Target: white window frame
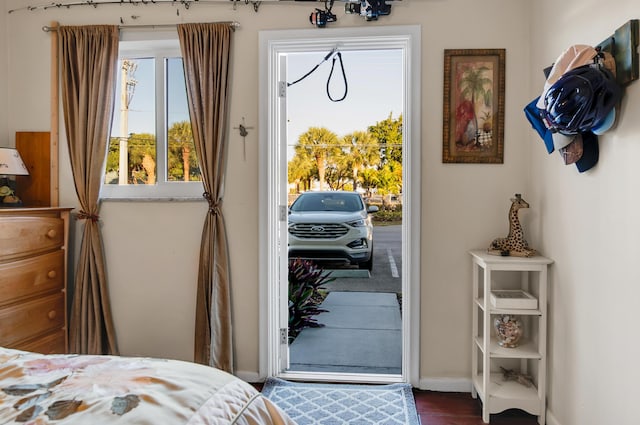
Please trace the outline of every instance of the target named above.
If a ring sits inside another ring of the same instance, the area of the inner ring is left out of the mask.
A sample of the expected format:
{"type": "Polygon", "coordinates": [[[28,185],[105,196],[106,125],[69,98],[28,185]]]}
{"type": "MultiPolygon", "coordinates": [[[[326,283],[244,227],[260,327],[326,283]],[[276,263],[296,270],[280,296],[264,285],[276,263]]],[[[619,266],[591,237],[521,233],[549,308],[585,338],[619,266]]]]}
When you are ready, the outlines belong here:
{"type": "Polygon", "coordinates": [[[165,64],[165,58],[173,58],[182,57],[177,31],[121,31],[119,46],[119,59],[126,58],[155,58],[156,88],[156,121],[155,125],[156,143],[156,171],[157,179],[155,185],[134,185],[102,184],[100,196],[101,200],[201,200],[204,189],[202,181],[188,182],[175,182],[167,180],[167,122],[165,64]]]}

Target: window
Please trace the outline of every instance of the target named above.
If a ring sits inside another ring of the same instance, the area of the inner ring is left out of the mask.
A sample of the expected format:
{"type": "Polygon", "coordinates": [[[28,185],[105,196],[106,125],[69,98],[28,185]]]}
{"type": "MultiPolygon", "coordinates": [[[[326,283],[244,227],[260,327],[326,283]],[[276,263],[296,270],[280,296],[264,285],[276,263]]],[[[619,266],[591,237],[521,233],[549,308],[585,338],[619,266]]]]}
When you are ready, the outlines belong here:
{"type": "Polygon", "coordinates": [[[188,108],[183,66],[177,34],[173,33],[153,34],[153,40],[144,40],[150,33],[134,35],[124,33],[120,45],[120,53],[113,119],[105,168],[105,179],[103,183],[101,197],[109,199],[170,198],[201,198],[203,191],[200,171],[191,130],[188,108]]]}

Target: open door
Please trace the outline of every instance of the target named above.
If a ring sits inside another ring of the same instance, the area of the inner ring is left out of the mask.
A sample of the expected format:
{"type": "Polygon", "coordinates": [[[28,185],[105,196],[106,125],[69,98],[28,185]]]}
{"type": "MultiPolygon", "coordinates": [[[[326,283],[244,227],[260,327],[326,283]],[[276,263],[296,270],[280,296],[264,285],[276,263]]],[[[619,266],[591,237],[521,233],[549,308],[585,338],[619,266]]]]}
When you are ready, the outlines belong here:
{"type": "Polygon", "coordinates": [[[419,345],[420,185],[420,31],[418,26],[407,27],[310,30],[264,31],[260,33],[260,66],[261,72],[260,89],[260,284],[261,292],[260,371],[261,377],[278,376],[289,379],[361,382],[409,382],[418,386],[419,345]],[[287,76],[287,55],[308,52],[320,53],[322,57],[337,46],[341,50],[370,51],[398,50],[402,51],[403,109],[404,120],[402,129],[403,173],[402,181],[403,215],[400,233],[402,294],[401,299],[401,366],[399,373],[383,375],[352,373],[299,372],[290,370],[290,353],[288,341],[289,308],[288,303],[288,213],[288,145],[287,78],[296,76],[287,76]]]}

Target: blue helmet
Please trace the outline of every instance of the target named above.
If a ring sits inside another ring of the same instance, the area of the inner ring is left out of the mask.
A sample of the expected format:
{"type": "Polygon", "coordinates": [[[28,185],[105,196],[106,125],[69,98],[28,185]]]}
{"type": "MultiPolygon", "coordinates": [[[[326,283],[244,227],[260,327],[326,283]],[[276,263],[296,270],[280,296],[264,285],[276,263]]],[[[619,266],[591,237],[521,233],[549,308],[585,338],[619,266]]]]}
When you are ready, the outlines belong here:
{"type": "Polygon", "coordinates": [[[553,130],[565,134],[575,134],[588,131],[605,120],[622,96],[622,90],[611,73],[601,65],[591,64],[578,67],[567,72],[550,87],[544,98],[545,108],[543,112],[544,117],[553,130]]]}

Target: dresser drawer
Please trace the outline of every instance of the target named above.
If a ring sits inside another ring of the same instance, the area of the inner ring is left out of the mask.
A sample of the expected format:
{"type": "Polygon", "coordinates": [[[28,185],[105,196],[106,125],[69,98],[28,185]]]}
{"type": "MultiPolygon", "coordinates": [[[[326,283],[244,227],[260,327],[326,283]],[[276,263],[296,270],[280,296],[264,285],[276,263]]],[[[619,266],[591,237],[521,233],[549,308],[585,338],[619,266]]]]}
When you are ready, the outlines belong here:
{"type": "Polygon", "coordinates": [[[63,218],[35,216],[34,217],[22,216],[12,216],[0,217],[0,260],[4,261],[36,254],[49,251],[63,246],[65,226],[63,218]]]}
{"type": "Polygon", "coordinates": [[[32,301],[10,306],[0,309],[0,345],[5,346],[14,346],[18,343],[63,327],[65,326],[65,304],[64,299],[65,293],[61,292],[56,294],[46,296],[32,301]]]}
{"type": "Polygon", "coordinates": [[[66,347],[66,330],[59,330],[55,332],[17,345],[10,348],[26,351],[47,354],[64,354],[67,352],[66,347]]]}
{"type": "Polygon", "coordinates": [[[8,263],[0,263],[0,306],[36,294],[57,289],[61,291],[64,287],[64,250],[58,250],[53,252],[8,263]]]}

